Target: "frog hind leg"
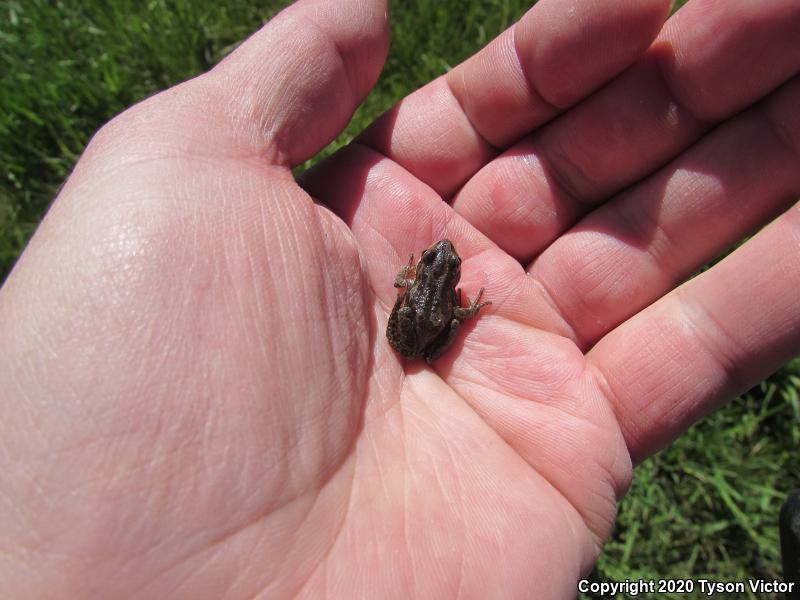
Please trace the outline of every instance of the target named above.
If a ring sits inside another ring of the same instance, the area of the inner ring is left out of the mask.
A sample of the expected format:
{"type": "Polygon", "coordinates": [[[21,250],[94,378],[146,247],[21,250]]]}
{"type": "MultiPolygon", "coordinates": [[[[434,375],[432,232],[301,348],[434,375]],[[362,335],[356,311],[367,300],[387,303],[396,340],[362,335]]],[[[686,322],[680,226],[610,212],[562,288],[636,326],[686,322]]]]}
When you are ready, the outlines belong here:
{"type": "Polygon", "coordinates": [[[457,319],[452,319],[450,322],[425,350],[424,357],[427,363],[430,364],[442,355],[452,343],[460,326],[460,321],[457,319]]]}
{"type": "Polygon", "coordinates": [[[409,307],[400,307],[404,298],[399,295],[389,319],[386,334],[388,340],[393,349],[397,351],[401,356],[408,358],[413,358],[419,354],[416,347],[416,336],[414,324],[414,311],[409,307]]]}

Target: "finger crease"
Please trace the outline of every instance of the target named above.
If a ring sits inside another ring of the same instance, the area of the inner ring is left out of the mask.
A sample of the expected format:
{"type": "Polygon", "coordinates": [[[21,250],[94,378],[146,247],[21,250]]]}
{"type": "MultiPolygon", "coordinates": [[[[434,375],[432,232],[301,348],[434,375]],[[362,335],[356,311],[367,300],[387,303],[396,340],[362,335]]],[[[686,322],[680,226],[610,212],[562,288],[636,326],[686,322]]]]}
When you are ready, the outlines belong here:
{"type": "Polygon", "coordinates": [[[515,61],[518,66],[519,70],[531,96],[538,99],[549,109],[553,116],[561,112],[565,107],[560,107],[549,100],[535,84],[526,70],[520,57],[521,53],[516,34],[517,26],[514,25],[511,32],[513,48],[514,48],[515,61]]]}
{"type": "Polygon", "coordinates": [[[736,366],[738,361],[734,358],[740,349],[740,345],[734,337],[730,335],[721,322],[713,313],[697,302],[692,302],[687,296],[687,288],[684,286],[676,290],[677,304],[686,321],[692,329],[692,337],[698,341],[708,354],[724,371],[728,381],[732,383],[737,390],[745,390],[749,388],[748,382],[740,373],[736,366]],[[715,331],[723,338],[723,343],[714,343],[711,334],[700,323],[700,319],[706,319],[715,331]],[[687,309],[690,302],[700,313],[700,318],[692,314],[687,309]],[[734,350],[726,352],[724,348],[731,348],[734,350]]]}
{"type": "Polygon", "coordinates": [[[800,161],[800,143],[793,137],[791,133],[775,116],[768,106],[762,105],[759,109],[762,114],[771,133],[776,138],[778,142],[796,161],[800,161]]]}
{"type": "Polygon", "coordinates": [[[502,150],[488,141],[488,140],[472,120],[462,101],[462,100],[453,88],[448,77],[444,76],[443,78],[447,89],[457,104],[459,109],[467,121],[470,127],[478,137],[481,144],[490,149],[497,155],[502,150]]]}

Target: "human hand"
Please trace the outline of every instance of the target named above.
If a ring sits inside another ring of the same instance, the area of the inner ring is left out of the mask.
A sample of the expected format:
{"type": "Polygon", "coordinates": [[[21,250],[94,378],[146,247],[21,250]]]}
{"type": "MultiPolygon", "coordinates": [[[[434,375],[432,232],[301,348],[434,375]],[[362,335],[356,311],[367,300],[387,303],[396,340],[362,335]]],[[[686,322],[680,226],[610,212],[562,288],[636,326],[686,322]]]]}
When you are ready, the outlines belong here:
{"type": "Polygon", "coordinates": [[[796,163],[788,149],[798,141],[797,83],[772,91],[797,71],[797,9],[788,1],[746,9],[693,0],[633,69],[596,94],[591,93],[644,52],[667,10],[661,0],[623,7],[587,2],[579,20],[557,1],[544,0],[516,28],[478,57],[410,97],[354,144],[304,177],[303,186],[338,215],[318,206],[293,182],[288,167],[315,153],[340,129],[377,76],[387,43],[383,4],[301,2],[273,21],[212,72],[131,108],[97,135],[0,295],[4,393],[2,488],[6,500],[4,577],[18,597],[36,595],[38,585],[57,586],[68,596],[219,597],[253,595],[476,596],[571,597],[579,573],[589,569],[613,521],[615,501],[628,484],[630,465],[674,437],[701,414],[776,367],[798,349],[797,210],[788,213],[721,264],[670,294],[669,289],[724,247],[788,205],[798,190],[796,163]],[[433,368],[397,359],[383,337],[395,273],[409,255],[443,236],[453,239],[465,260],[463,286],[469,294],[483,286],[492,304],[433,368]],[[732,116],[761,97],[769,98],[760,110],[732,116]],[[513,49],[517,48],[532,87],[523,84],[513,49]],[[664,71],[676,103],[657,86],[664,71]],[[744,61],[754,46],[761,49],[758,65],[744,61]]]}

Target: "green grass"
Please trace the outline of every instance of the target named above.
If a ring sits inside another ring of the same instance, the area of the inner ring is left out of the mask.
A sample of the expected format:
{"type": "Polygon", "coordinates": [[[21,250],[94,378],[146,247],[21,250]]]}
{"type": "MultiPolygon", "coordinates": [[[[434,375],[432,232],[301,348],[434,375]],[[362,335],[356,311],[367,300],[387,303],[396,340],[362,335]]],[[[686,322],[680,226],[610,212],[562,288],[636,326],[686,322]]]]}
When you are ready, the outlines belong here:
{"type": "MultiPolygon", "coordinates": [[[[286,2],[194,0],[0,1],[0,165],[0,277],[2,281],[93,132],[115,114],[144,97],[209,68],[286,2]]],[[[691,429],[683,438],[639,467],[630,493],[622,503],[616,533],[605,549],[591,578],[598,581],[610,580],[703,577],[723,581],[762,577],[771,579],[779,574],[777,515],[782,498],[791,488],[800,487],[799,424],[800,362],[795,361],[752,390],[691,429]]],[[[526,8],[522,0],[410,0],[394,3],[392,48],[384,73],[376,89],[332,148],[343,144],[397,99],[462,60],[516,19],[526,8]]]]}

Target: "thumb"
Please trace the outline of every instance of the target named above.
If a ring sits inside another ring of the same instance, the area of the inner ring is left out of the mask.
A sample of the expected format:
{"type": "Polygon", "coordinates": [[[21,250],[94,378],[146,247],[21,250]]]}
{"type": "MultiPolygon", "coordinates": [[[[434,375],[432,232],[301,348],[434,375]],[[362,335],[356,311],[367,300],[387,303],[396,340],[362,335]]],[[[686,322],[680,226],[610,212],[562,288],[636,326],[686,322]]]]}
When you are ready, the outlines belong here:
{"type": "Polygon", "coordinates": [[[300,0],[277,15],[206,76],[227,92],[239,149],[266,157],[270,162],[287,166],[299,164],[319,151],[345,127],[353,112],[377,80],[388,50],[389,40],[386,0],[300,0]]]}

